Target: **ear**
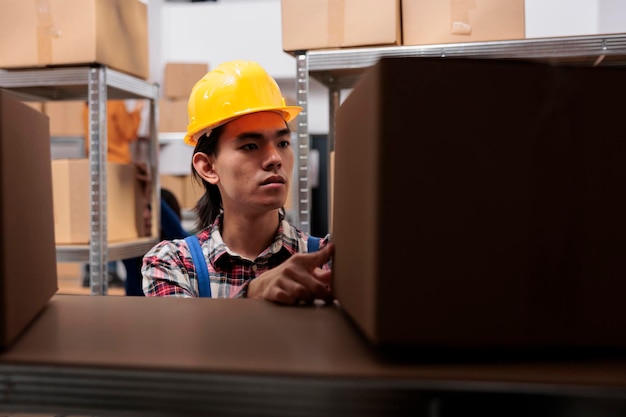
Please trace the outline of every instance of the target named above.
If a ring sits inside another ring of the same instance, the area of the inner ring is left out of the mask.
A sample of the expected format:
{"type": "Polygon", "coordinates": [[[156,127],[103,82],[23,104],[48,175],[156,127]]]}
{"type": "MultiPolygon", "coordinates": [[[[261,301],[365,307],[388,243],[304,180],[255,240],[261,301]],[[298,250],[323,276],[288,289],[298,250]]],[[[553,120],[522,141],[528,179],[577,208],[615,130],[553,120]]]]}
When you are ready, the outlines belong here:
{"type": "Polygon", "coordinates": [[[212,158],[208,155],[202,152],[198,152],[193,155],[192,162],[193,165],[198,174],[206,181],[214,185],[219,182],[219,176],[215,170],[212,162],[212,158]]]}

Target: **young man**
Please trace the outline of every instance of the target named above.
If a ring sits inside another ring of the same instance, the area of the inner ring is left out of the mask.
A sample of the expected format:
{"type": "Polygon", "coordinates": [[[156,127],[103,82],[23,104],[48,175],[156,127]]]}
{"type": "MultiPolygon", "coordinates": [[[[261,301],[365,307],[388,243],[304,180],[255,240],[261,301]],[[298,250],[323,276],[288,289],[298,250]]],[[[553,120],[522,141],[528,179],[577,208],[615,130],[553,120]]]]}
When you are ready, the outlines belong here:
{"type": "Polygon", "coordinates": [[[290,144],[291,135],[287,123],[295,118],[302,109],[295,106],[287,106],[275,81],[255,62],[233,61],[222,64],[206,74],[193,88],[189,100],[189,122],[185,142],[195,146],[192,162],[193,175],[204,185],[205,193],[195,208],[200,231],[196,235],[199,247],[191,240],[162,241],[145,255],[142,268],[144,293],[148,296],[162,296],[232,298],[237,297],[260,298],[286,304],[309,303],[317,299],[331,300],[329,261],[334,250],[328,236],[317,242],[286,221],[283,206],[287,198],[294,164],[294,154],[290,144]],[[204,276],[208,270],[208,283],[204,276]]]}

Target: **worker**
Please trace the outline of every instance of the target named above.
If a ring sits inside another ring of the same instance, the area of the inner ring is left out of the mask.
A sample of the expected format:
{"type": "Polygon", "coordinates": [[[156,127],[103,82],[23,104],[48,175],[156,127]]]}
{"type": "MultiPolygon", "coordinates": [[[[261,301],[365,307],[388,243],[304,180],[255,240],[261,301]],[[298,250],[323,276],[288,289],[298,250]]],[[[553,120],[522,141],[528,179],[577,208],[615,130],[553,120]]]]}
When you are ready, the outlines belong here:
{"type": "Polygon", "coordinates": [[[142,268],[144,295],[149,296],[236,298],[242,297],[264,299],[283,304],[311,303],[317,300],[331,301],[330,264],[334,248],[329,235],[322,238],[311,237],[287,221],[283,207],[287,198],[295,159],[288,122],[295,118],[303,108],[296,106],[287,106],[276,82],[258,63],[247,61],[231,61],[219,65],[196,83],[190,94],[188,105],[189,121],[185,138],[185,143],[195,146],[192,157],[192,175],[203,185],[205,192],[194,209],[198,220],[197,233],[187,238],[161,241],[144,256],[142,268]]]}
{"type": "MultiPolygon", "coordinates": [[[[138,138],[138,131],[141,120],[141,113],[145,103],[141,100],[136,101],[133,109],[129,111],[124,100],[107,100],[107,159],[109,162],[126,163],[132,163],[131,143],[135,142],[138,138]]],[[[87,103],[84,106],[83,119],[86,135],[85,146],[86,154],[89,153],[90,134],[89,125],[89,109],[87,103]]]]}

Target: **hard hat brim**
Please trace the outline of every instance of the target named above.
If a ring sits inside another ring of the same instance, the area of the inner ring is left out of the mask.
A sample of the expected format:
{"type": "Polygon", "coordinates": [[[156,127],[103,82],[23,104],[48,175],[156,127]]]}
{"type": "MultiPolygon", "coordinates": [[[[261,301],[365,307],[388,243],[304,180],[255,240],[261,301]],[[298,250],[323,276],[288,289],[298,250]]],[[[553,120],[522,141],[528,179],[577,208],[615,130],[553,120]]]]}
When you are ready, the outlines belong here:
{"type": "Polygon", "coordinates": [[[233,120],[239,117],[258,112],[270,111],[282,113],[284,119],[287,122],[294,120],[303,109],[301,106],[284,106],[280,107],[272,106],[267,107],[259,107],[251,109],[247,109],[236,113],[230,118],[211,124],[206,125],[193,131],[188,131],[184,138],[184,142],[188,145],[195,146],[197,143],[199,138],[205,135],[209,135],[212,130],[233,120]]]}

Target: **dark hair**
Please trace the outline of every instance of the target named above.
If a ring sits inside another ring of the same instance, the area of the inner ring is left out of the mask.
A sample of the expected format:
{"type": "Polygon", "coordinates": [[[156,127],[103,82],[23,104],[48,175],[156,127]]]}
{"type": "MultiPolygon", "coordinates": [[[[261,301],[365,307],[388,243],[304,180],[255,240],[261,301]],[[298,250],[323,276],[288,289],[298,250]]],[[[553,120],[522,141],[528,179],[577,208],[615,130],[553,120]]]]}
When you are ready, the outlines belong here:
{"type": "MultiPolygon", "coordinates": [[[[192,162],[192,173],[196,181],[205,188],[205,194],[199,199],[194,209],[197,219],[197,227],[199,231],[210,226],[215,220],[219,214],[222,207],[222,201],[220,192],[217,186],[206,181],[198,174],[192,162]]],[[[210,155],[216,155],[218,140],[222,133],[224,125],[222,125],[213,129],[208,136],[204,135],[199,138],[195,147],[193,154],[200,152],[210,155]]]]}

